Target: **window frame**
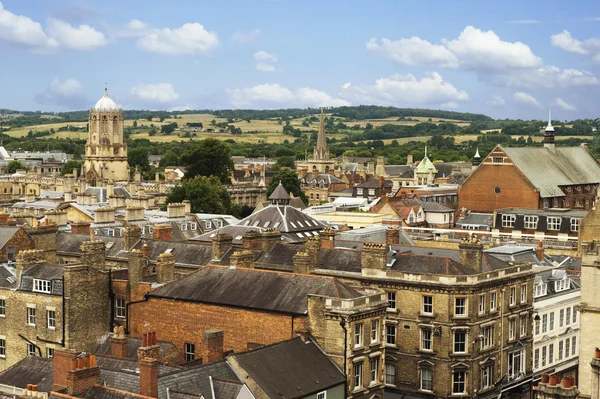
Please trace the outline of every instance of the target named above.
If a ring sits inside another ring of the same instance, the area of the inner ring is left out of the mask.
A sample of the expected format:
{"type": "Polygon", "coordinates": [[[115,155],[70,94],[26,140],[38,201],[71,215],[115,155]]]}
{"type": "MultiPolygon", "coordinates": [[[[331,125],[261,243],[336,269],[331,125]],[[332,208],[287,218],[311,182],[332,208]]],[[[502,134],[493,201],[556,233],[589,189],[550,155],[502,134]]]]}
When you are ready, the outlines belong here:
{"type": "Polygon", "coordinates": [[[397,384],[396,379],[397,381],[397,368],[396,364],[386,361],[385,364],[385,376],[384,383],[385,385],[396,386],[397,384]],[[393,374],[389,373],[393,368],[393,374]],[[391,382],[389,379],[390,377],[392,380],[391,382]]]}
{"type": "Polygon", "coordinates": [[[396,345],[396,341],[397,329],[395,324],[390,323],[386,323],[386,345],[394,346],[396,345]],[[391,328],[393,331],[393,335],[390,334],[391,328]],[[392,341],[394,342],[390,342],[390,340],[392,341]]]}
{"type": "Polygon", "coordinates": [[[427,351],[429,352],[433,351],[433,331],[429,328],[423,328],[419,331],[421,331],[420,349],[423,351],[427,351]]]}
{"type": "Polygon", "coordinates": [[[456,370],[452,372],[452,395],[457,396],[457,395],[461,395],[461,396],[466,394],[467,371],[465,370],[456,370]],[[458,391],[457,392],[457,387],[460,387],[462,384],[462,390],[458,391]],[[457,381],[457,375],[462,375],[462,382],[460,378],[459,377],[457,381]]]}
{"type": "Polygon", "coordinates": [[[493,363],[487,363],[482,366],[481,369],[480,386],[480,390],[484,390],[493,387],[494,385],[493,379],[494,365],[493,363]]]}
{"type": "Polygon", "coordinates": [[[509,287],[509,306],[511,307],[516,306],[516,286],[513,286],[509,287]]]}
{"type": "Polygon", "coordinates": [[[519,329],[520,327],[520,337],[525,337],[527,334],[527,315],[521,315],[520,318],[519,329]]]}
{"type": "Polygon", "coordinates": [[[560,230],[562,218],[553,216],[548,216],[547,219],[547,229],[550,230],[554,231],[558,231],[560,230]]]}
{"type": "Polygon", "coordinates": [[[118,318],[126,318],[126,303],[125,298],[121,297],[117,297],[116,299],[115,297],[115,317],[118,318]],[[123,302],[122,303],[122,304],[119,303],[123,302]]]}
{"type": "Polygon", "coordinates": [[[4,337],[2,338],[0,338],[0,358],[6,358],[6,338],[4,337]]]}
{"type": "Polygon", "coordinates": [[[426,315],[433,315],[433,296],[431,295],[423,295],[422,298],[422,313],[426,315]],[[427,303],[427,299],[428,299],[430,303],[427,303]],[[427,308],[429,308],[429,312],[428,313],[427,308]]]}
{"type": "Polygon", "coordinates": [[[54,357],[54,353],[55,349],[56,348],[48,347],[46,349],[46,357],[48,358],[52,358],[54,357]]]}
{"type": "Polygon", "coordinates": [[[27,345],[27,352],[28,356],[36,356],[35,352],[36,346],[32,343],[28,342],[27,345]]]}
{"type": "Polygon", "coordinates": [[[534,215],[524,215],[524,229],[528,229],[533,230],[537,229],[538,222],[539,220],[538,216],[534,215]]]}
{"type": "Polygon", "coordinates": [[[467,331],[462,329],[458,329],[453,332],[453,353],[456,354],[464,354],[468,353],[468,333],[467,331]],[[457,340],[458,335],[462,335],[463,340],[461,341],[457,340]],[[457,350],[458,345],[462,345],[462,350],[457,350]]]}
{"type": "Polygon", "coordinates": [[[54,310],[48,310],[47,308],[46,312],[47,326],[48,329],[56,329],[56,311],[54,310]]]}
{"type": "Polygon", "coordinates": [[[196,356],[195,349],[195,344],[191,343],[184,343],[184,355],[186,362],[189,362],[195,360],[196,356]]]}
{"type": "Polygon", "coordinates": [[[379,364],[379,357],[374,357],[369,360],[370,371],[369,369],[370,375],[370,384],[374,384],[377,383],[378,379],[379,369],[378,370],[379,364]]]}
{"type": "Polygon", "coordinates": [[[504,228],[514,228],[516,218],[516,214],[502,214],[501,217],[501,226],[504,228]]]}
{"type": "Polygon", "coordinates": [[[495,291],[490,293],[490,312],[495,312],[496,310],[496,306],[497,294],[495,291]]]}
{"type": "Polygon", "coordinates": [[[493,347],[494,345],[495,324],[493,324],[483,327],[482,332],[483,338],[480,345],[481,350],[486,350],[493,347]]]}
{"type": "Polygon", "coordinates": [[[508,328],[509,332],[508,337],[509,341],[515,340],[516,338],[517,321],[516,317],[512,317],[514,318],[510,318],[508,322],[508,328]]]}
{"type": "Polygon", "coordinates": [[[479,295],[479,299],[478,310],[479,315],[485,314],[485,295],[483,294],[481,295],[479,295]]]}
{"type": "Polygon", "coordinates": [[[356,323],[354,326],[354,348],[358,348],[363,346],[363,324],[361,323],[356,323]]]}
{"type": "Polygon", "coordinates": [[[32,326],[36,326],[36,309],[37,308],[28,306],[27,309],[27,325],[32,326]]]}
{"type": "Polygon", "coordinates": [[[467,299],[467,297],[455,297],[454,312],[454,316],[463,318],[468,316],[467,299]],[[464,301],[463,304],[459,305],[457,301],[462,301],[460,300],[464,301]],[[464,313],[458,313],[458,309],[462,309],[464,313]]]}
{"type": "Polygon", "coordinates": [[[527,301],[527,284],[521,284],[520,291],[520,302],[521,304],[525,304],[527,301]]]}
{"type": "Polygon", "coordinates": [[[433,369],[428,367],[422,367],[420,368],[419,377],[419,389],[422,391],[432,392],[433,390],[433,369]],[[426,388],[424,382],[428,383],[426,388]],[[425,378],[426,376],[430,378],[425,378]]]}
{"type": "Polygon", "coordinates": [[[379,320],[375,319],[373,320],[371,320],[371,343],[375,343],[379,342],[379,320]]]}
{"type": "Polygon", "coordinates": [[[356,391],[357,388],[362,388],[363,386],[362,380],[363,374],[363,364],[362,362],[358,362],[353,364],[353,387],[356,391]]]}
{"type": "Polygon", "coordinates": [[[387,310],[396,311],[394,310],[397,310],[396,304],[397,306],[396,299],[396,292],[388,291],[387,292],[387,297],[388,305],[387,310]]]}
{"type": "Polygon", "coordinates": [[[0,317],[6,317],[6,299],[4,298],[0,298],[0,317]]]}
{"type": "Polygon", "coordinates": [[[40,279],[33,278],[33,286],[32,290],[33,292],[42,293],[51,293],[52,291],[52,285],[50,280],[40,279]]]}

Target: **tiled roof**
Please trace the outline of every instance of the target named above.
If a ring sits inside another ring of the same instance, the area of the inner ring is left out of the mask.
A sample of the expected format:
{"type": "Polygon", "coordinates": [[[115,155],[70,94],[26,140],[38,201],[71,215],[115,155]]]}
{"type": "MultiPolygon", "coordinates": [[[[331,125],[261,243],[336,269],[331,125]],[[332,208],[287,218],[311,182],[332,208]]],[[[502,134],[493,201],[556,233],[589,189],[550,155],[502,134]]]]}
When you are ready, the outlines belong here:
{"type": "Polygon", "coordinates": [[[309,294],[320,295],[343,298],[353,298],[361,295],[352,289],[338,282],[334,278],[271,272],[248,269],[239,269],[211,266],[207,266],[180,279],[167,284],[148,294],[149,297],[166,298],[256,309],[297,314],[305,314],[307,310],[307,298],[309,294]]]}
{"type": "Polygon", "coordinates": [[[269,398],[302,398],[326,390],[335,386],[344,384],[345,377],[341,370],[332,362],[318,346],[311,341],[304,342],[300,337],[292,340],[279,343],[253,351],[232,355],[244,371],[256,382],[269,398]]]}
{"type": "Polygon", "coordinates": [[[38,385],[39,392],[50,392],[54,381],[54,375],[53,360],[36,356],[29,356],[7,369],[0,374],[0,384],[8,386],[14,386],[20,388],[27,388],[28,384],[38,385]]]}

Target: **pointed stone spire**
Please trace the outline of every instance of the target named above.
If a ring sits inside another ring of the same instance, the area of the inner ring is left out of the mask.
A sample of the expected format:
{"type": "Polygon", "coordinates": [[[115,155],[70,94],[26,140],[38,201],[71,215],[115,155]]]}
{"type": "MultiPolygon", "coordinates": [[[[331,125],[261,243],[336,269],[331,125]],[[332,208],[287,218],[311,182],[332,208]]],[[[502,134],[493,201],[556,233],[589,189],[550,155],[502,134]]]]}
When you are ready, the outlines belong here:
{"type": "Polygon", "coordinates": [[[480,154],[479,153],[478,148],[477,146],[476,152],[474,156],[474,158],[481,158],[480,154]]]}
{"type": "Polygon", "coordinates": [[[554,129],[551,123],[551,108],[549,108],[549,112],[548,123],[547,127],[545,128],[545,132],[554,132],[554,129]]]}
{"type": "Polygon", "coordinates": [[[472,165],[472,167],[473,169],[481,163],[481,157],[478,150],[478,148],[477,146],[476,152],[473,158],[472,165]]]}
{"type": "Polygon", "coordinates": [[[317,144],[314,150],[314,160],[328,160],[328,153],[326,140],[325,133],[325,125],[323,109],[321,107],[320,123],[318,135],[317,144]]]}

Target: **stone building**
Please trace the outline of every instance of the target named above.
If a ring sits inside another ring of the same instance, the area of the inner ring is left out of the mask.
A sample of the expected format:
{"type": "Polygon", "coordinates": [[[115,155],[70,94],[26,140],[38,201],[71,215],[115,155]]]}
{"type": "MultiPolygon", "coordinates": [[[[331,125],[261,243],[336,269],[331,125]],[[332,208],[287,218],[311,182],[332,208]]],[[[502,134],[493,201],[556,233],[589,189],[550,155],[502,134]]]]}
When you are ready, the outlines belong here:
{"type": "Polygon", "coordinates": [[[319,130],[317,140],[317,144],[314,148],[314,152],[312,157],[305,160],[296,162],[296,169],[299,177],[304,177],[307,173],[320,174],[333,174],[336,161],[335,159],[330,159],[327,147],[325,128],[325,121],[322,108],[321,110],[319,130]]]}
{"type": "Polygon", "coordinates": [[[0,288],[0,338],[0,369],[4,370],[29,355],[52,357],[55,349],[66,347],[74,347],[89,351],[96,345],[98,339],[110,329],[109,273],[105,267],[104,256],[105,246],[103,241],[91,241],[81,242],[83,256],[81,264],[59,265],[48,259],[52,254],[39,249],[21,251],[17,257],[15,283],[11,286],[0,288]]]}
{"type": "Polygon", "coordinates": [[[88,186],[102,186],[109,182],[124,181],[129,181],[129,167],[127,161],[127,148],[123,134],[124,121],[123,112],[109,96],[106,88],[104,95],[89,112],[89,131],[85,149],[85,161],[82,175],[88,186]]]}

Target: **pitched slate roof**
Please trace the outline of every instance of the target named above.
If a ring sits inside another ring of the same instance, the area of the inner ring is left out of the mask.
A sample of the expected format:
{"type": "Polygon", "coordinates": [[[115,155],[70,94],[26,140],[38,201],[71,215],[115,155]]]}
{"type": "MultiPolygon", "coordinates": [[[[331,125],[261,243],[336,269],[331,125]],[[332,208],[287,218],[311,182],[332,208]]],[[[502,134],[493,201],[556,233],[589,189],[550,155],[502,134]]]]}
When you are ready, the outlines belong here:
{"type": "Polygon", "coordinates": [[[336,279],[286,273],[280,273],[247,269],[239,269],[211,266],[207,266],[171,283],[165,285],[147,294],[152,298],[167,298],[179,300],[199,302],[279,312],[298,314],[305,314],[307,310],[307,298],[309,294],[320,295],[343,298],[353,298],[361,295],[336,279]]]}
{"type": "Polygon", "coordinates": [[[51,392],[54,379],[53,359],[44,358],[36,356],[29,356],[0,373],[0,384],[10,386],[14,386],[20,388],[26,388],[28,384],[37,384],[39,392],[51,392]]]}
{"type": "Polygon", "coordinates": [[[272,193],[268,198],[270,200],[287,200],[291,199],[290,195],[289,194],[285,189],[280,181],[278,185],[272,193]]]}
{"type": "MultiPolygon", "coordinates": [[[[81,252],[80,248],[82,241],[89,241],[90,236],[85,234],[78,234],[67,232],[59,232],[57,234],[57,252],[62,252],[78,254],[81,252]]],[[[97,236],[96,235],[95,240],[100,241],[104,241],[106,244],[106,257],[118,257],[119,255],[124,256],[121,252],[122,239],[119,237],[97,236]]]]}
{"type": "Polygon", "coordinates": [[[212,378],[215,399],[236,399],[238,395],[243,387],[242,383],[238,381],[232,381],[224,380],[216,378],[212,378]]]}
{"type": "Polygon", "coordinates": [[[239,381],[238,377],[229,366],[225,360],[218,361],[184,370],[175,371],[166,375],[159,377],[158,385],[159,399],[163,399],[167,398],[167,388],[181,392],[201,394],[206,398],[212,398],[210,382],[210,377],[228,381],[239,381]]]}
{"type": "Polygon", "coordinates": [[[578,147],[556,147],[554,151],[544,147],[502,148],[510,158],[515,165],[540,192],[541,197],[565,196],[559,186],[600,183],[600,164],[584,146],[578,147]]]}
{"type": "Polygon", "coordinates": [[[3,248],[6,244],[21,228],[22,227],[5,226],[1,226],[0,229],[0,248],[3,248]]]}
{"type": "Polygon", "coordinates": [[[132,393],[124,390],[112,388],[105,386],[95,384],[87,393],[83,399],[123,399],[128,398],[135,399],[139,399],[140,397],[137,390],[132,393]]]}
{"type": "Polygon", "coordinates": [[[240,354],[231,355],[251,378],[256,382],[269,398],[286,398],[290,399],[305,397],[338,385],[344,384],[344,374],[321,350],[316,344],[311,341],[304,342],[300,337],[292,340],[279,343],[253,351],[240,354]]]}

